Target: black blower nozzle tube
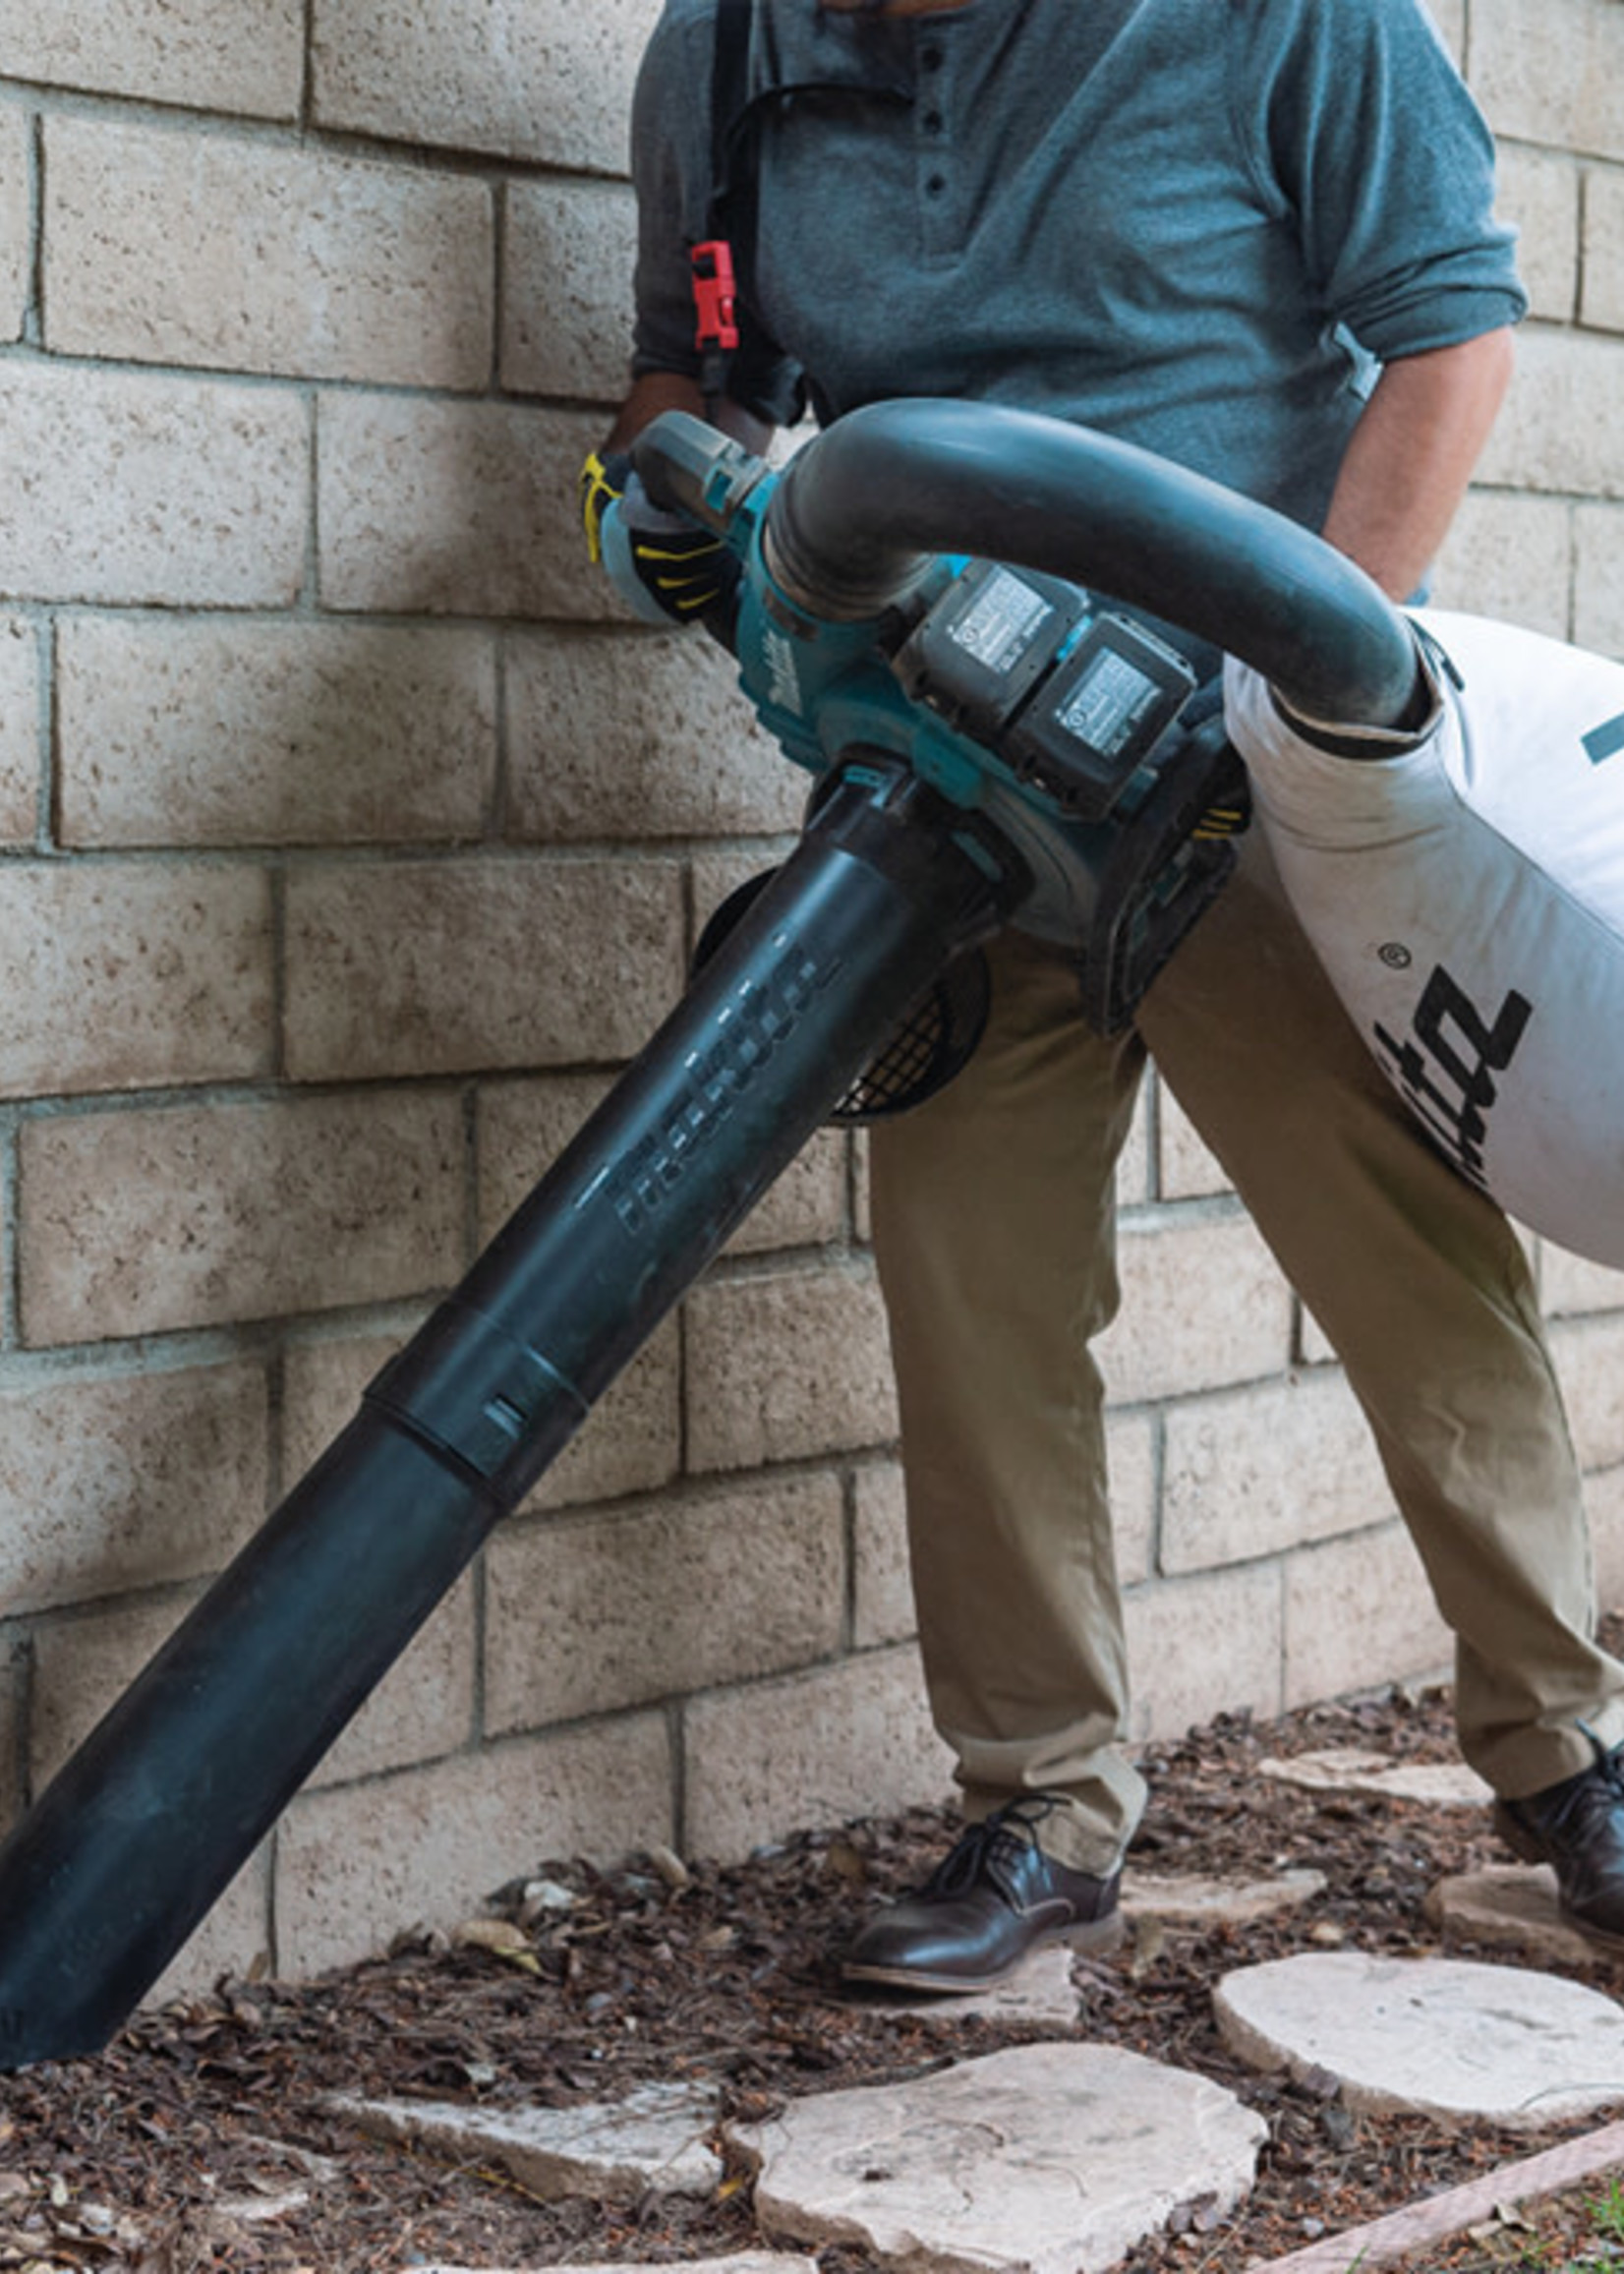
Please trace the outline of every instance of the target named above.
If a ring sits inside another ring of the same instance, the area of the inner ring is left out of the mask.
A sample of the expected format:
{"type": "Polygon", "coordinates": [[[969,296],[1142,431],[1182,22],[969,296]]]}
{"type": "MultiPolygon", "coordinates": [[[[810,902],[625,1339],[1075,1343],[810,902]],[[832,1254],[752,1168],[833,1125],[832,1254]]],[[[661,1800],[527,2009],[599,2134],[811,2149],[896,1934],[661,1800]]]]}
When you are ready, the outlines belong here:
{"type": "Polygon", "coordinates": [[[0,1850],[0,2069],[94,2051],[129,2014],[497,1521],[517,1504],[610,1381],[830,1110],[954,950],[994,927],[1021,882],[993,840],[968,846],[963,818],[882,757],[827,798],[788,863],[705,968],[659,1033],[457,1289],[370,1388],[360,1412],[63,1770],[0,1850]]]}
{"type": "MultiPolygon", "coordinates": [[[[969,553],[1057,575],[1142,610],[1252,665],[1306,716],[1352,725],[1392,726],[1415,701],[1420,668],[1416,637],[1402,613],[1355,562],[1280,513],[1133,445],[1050,417],[985,404],[918,397],[867,406],[842,417],[793,457],[768,504],[763,540],[767,564],[788,597],[816,615],[850,621],[877,614],[908,586],[929,554],[969,553]]],[[[638,468],[660,501],[696,509],[700,502],[660,453],[660,436],[682,416],[668,413],[638,440],[638,468]]]]}

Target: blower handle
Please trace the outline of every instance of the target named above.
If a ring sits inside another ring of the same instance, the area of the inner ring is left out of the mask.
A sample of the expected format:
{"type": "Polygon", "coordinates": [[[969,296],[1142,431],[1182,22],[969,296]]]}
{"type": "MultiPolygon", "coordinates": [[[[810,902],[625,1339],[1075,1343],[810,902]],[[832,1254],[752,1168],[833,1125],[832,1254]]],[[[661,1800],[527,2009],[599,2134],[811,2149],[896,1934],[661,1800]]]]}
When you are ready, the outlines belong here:
{"type": "MultiPolygon", "coordinates": [[[[968,553],[1062,577],[1153,615],[1255,668],[1296,711],[1312,720],[1390,729],[1408,725],[1431,684],[1411,623],[1355,562],[1283,514],[1136,446],[1056,419],[991,405],[920,397],[866,406],[848,414],[800,449],[778,481],[764,515],[763,559],[787,599],[819,618],[846,622],[873,617],[905,593],[937,553],[968,553]]],[[[737,445],[682,413],[665,413],[640,435],[633,455],[651,496],[725,531],[766,468],[737,445]]]]}

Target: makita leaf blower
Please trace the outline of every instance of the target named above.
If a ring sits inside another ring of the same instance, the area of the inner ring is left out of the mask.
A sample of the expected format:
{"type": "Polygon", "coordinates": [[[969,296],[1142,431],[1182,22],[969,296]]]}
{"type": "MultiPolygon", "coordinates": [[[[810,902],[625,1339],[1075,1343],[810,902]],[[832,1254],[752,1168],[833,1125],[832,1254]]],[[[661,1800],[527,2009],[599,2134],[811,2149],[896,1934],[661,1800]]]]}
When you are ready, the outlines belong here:
{"type": "MultiPolygon", "coordinates": [[[[1255,675],[1237,678],[1238,728],[1274,792],[1304,747],[1361,786],[1445,741],[1467,713],[1411,623],[1351,564],[1290,522],[1143,453],[1059,423],[999,410],[920,401],[857,412],[807,445],[781,476],[695,421],[667,415],[639,439],[637,465],[651,495],[724,534],[744,564],[732,637],[744,689],[812,785],[804,838],[784,867],[718,915],[677,1009],[463,1281],[368,1390],[351,1423],[76,1754],[0,1849],[0,2067],[98,2048],[138,2003],[496,1523],[515,1508],[602,1393],[815,1129],[833,1113],[896,1109],[947,1079],[974,1042],[976,943],[1011,921],[1071,949],[1094,1022],[1116,1027],[1224,881],[1238,774],[1200,667],[1227,651],[1255,675]],[[1396,734],[1403,756],[1349,765],[1314,742],[1362,731],[1396,734]]],[[[1381,1008],[1400,1081],[1440,1039],[1462,1061],[1475,1169],[1492,1160],[1484,1121],[1542,1015],[1538,965],[1517,983],[1529,1015],[1504,1012],[1457,947],[1383,914],[1376,949],[1403,946],[1422,996],[1435,963],[1479,1022],[1434,989],[1428,1009],[1381,1008]]],[[[1624,739],[1624,676],[1584,708],[1597,774],[1624,739]]],[[[1618,1226],[1618,1176],[1595,1203],[1618,1226]]]]}

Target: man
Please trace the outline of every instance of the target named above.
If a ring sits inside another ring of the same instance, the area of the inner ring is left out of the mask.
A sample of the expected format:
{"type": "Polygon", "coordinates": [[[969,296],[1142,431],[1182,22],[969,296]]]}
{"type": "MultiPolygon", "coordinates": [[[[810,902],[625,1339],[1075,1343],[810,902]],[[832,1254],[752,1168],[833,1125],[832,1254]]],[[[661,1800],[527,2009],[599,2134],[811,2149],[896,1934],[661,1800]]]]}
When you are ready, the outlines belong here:
{"type": "MultiPolygon", "coordinates": [[[[845,1958],[851,1977],[942,1992],[989,1986],[1041,1942],[1114,1939],[1122,1859],[1145,1794],[1120,1744],[1127,1715],[1125,1655],[1105,1487],[1100,1383],[1087,1345],[1115,1312],[1111,1179],[1148,1049],[1344,1362],[1457,1645],[1456,1714],[1464,1753],[1500,1794],[1499,1826],[1521,1852],[1554,1862],[1567,1910],[1593,1933],[1624,1940],[1624,1670],[1595,1647],[1588,1547],[1574,1457],[1520,1248],[1501,1216],[1418,1137],[1334,1000],[1284,904],[1255,832],[1231,884],[1149,991],[1132,1033],[1106,1042],[1083,1027],[1066,960],[1015,931],[996,944],[990,1028],[967,1072],[926,1107],[873,1132],[874,1233],[899,1376],[914,1586],[932,1712],[956,1758],[969,1829],[926,1886],[869,1921],[845,1958]]],[[[773,346],[714,398],[693,348],[686,249],[708,233],[715,0],[668,0],[641,71],[632,137],[641,220],[634,380],[611,448],[666,407],[703,410],[757,446],[806,379],[828,416],[888,395],[949,395],[1019,405],[1109,431],[1228,483],[1319,529],[1398,598],[1421,586],[1503,398],[1523,298],[1492,204],[1492,145],[1418,0],[754,0],[745,120],[733,147],[757,186],[751,295],[773,346]]],[[[618,505],[620,582],[678,613],[708,598],[715,554],[680,567],[633,492],[618,505]]],[[[588,492],[594,532],[614,482],[588,492]]]]}

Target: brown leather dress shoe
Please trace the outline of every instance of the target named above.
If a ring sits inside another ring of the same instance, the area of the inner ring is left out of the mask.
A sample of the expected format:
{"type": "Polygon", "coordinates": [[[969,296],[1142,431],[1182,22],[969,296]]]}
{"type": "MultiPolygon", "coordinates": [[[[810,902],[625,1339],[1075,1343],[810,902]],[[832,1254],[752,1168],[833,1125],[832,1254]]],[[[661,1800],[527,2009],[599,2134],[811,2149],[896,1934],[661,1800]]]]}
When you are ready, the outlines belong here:
{"type": "Polygon", "coordinates": [[[1012,1802],[966,1832],[921,1889],[880,1911],[863,1926],[843,1959],[842,1972],[848,1980],[925,1992],[965,1993],[987,1989],[1011,1973],[1030,1952],[1057,1942],[1079,1948],[1109,1948],[1121,1941],[1124,1929],[1118,1906],[1121,1873],[1099,1879],[1057,1863],[1038,1847],[1032,1826],[1056,1805],[1048,1795],[1031,1795],[1012,1802]]]}
{"type": "Polygon", "coordinates": [[[1609,1753],[1593,1735],[1595,1761],[1575,1776],[1519,1800],[1499,1800],[1494,1811],[1495,1829],[1514,1851],[1526,1859],[1554,1867],[1562,1911],[1594,1940],[1624,1949],[1624,1747],[1609,1753]]]}

